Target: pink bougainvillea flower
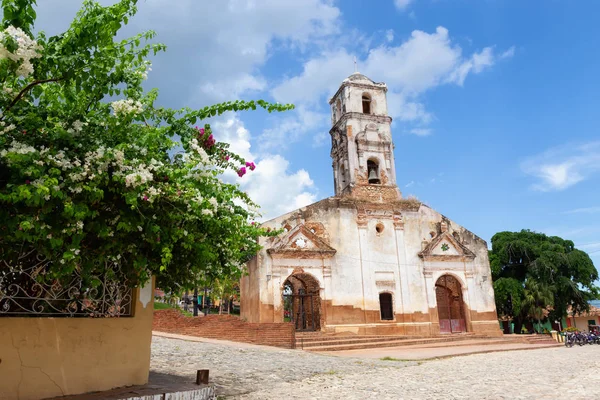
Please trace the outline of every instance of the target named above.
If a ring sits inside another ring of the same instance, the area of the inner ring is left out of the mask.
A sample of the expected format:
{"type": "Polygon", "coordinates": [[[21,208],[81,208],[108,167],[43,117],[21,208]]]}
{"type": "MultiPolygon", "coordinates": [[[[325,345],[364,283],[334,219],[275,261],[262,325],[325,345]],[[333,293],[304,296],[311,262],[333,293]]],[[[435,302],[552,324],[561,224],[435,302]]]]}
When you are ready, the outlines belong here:
{"type": "Polygon", "coordinates": [[[239,177],[241,177],[246,174],[246,169],[245,167],[241,167],[238,171],[237,173],[239,177]]]}
{"type": "Polygon", "coordinates": [[[225,158],[226,161],[229,161],[230,158],[229,155],[226,155],[225,158]]]}
{"type": "Polygon", "coordinates": [[[144,195],[143,198],[144,201],[148,201],[148,199],[149,199],[147,195],[144,195]]]}
{"type": "Polygon", "coordinates": [[[30,180],[26,180],[25,182],[26,184],[30,184],[30,180]]]}
{"type": "Polygon", "coordinates": [[[254,163],[252,162],[251,161],[249,168],[250,166],[250,168],[252,171],[255,170],[256,167],[254,163]]]}

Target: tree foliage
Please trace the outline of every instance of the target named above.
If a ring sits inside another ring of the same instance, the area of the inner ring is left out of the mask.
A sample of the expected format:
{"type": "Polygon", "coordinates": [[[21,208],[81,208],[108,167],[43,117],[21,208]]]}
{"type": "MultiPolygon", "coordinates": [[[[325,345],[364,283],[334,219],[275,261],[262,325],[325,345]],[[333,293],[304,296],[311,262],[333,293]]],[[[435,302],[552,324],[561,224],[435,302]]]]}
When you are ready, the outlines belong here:
{"type": "Polygon", "coordinates": [[[513,319],[520,324],[527,319],[542,320],[547,309],[552,319],[559,319],[566,315],[569,308],[576,313],[589,310],[588,301],[597,297],[599,290],[594,283],[598,278],[598,272],[590,258],[585,252],[576,249],[572,241],[527,230],[516,232],[500,232],[493,236],[490,258],[498,315],[513,319]]]}
{"type": "Polygon", "coordinates": [[[196,110],[188,108],[178,110],[156,106],[157,90],[144,91],[142,84],[150,69],[149,56],[165,50],[164,45],[150,43],[155,34],[151,30],[124,40],[115,40],[119,30],[136,12],[136,0],[122,0],[108,7],[86,0],[68,30],[50,38],[42,32],[32,37],[35,0],[2,0],[3,21],[0,30],[0,245],[0,257],[13,265],[20,263],[22,254],[30,250],[50,261],[49,267],[38,274],[38,279],[57,280],[66,279],[77,271],[91,287],[98,284],[98,278],[112,270],[107,264],[118,264],[122,275],[133,285],[146,281],[150,275],[158,275],[158,284],[164,289],[191,287],[199,280],[239,275],[244,261],[258,250],[257,237],[272,234],[253,224],[257,207],[238,186],[221,180],[228,169],[241,176],[255,168],[254,164],[231,152],[227,144],[216,141],[209,125],[199,128],[194,126],[198,121],[230,111],[264,109],[269,112],[287,110],[293,106],[258,101],[232,101],[196,110]]]}

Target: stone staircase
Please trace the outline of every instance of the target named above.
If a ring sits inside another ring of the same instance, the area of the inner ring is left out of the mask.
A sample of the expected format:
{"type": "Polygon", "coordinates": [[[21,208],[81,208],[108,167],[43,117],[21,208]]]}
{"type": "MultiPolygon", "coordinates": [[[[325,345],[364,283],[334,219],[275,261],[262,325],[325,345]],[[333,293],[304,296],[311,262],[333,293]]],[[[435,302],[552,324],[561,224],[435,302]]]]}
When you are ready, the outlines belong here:
{"type": "Polygon", "coordinates": [[[544,344],[546,345],[551,344],[555,344],[560,345],[562,344],[556,342],[552,337],[553,336],[542,334],[533,334],[531,335],[520,335],[525,342],[525,343],[532,344],[544,344]]]}
{"type": "Polygon", "coordinates": [[[513,343],[524,343],[524,339],[517,336],[511,337],[492,337],[481,335],[467,333],[463,334],[445,335],[430,337],[400,336],[363,335],[347,334],[328,334],[320,332],[296,332],[296,349],[311,351],[336,351],[362,349],[392,347],[418,345],[425,347],[429,345],[434,346],[438,346],[444,343],[451,343],[452,346],[471,345],[475,342],[479,345],[513,343]]]}

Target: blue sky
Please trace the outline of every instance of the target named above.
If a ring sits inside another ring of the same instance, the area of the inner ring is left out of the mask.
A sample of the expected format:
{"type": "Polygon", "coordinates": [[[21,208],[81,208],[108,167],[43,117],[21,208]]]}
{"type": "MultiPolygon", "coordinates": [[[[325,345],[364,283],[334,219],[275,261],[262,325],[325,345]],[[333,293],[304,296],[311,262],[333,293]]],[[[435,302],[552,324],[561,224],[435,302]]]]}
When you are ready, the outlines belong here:
{"type": "MultiPolygon", "coordinates": [[[[600,265],[600,145],[598,104],[600,57],[597,47],[597,20],[600,4],[592,1],[408,0],[349,1],[313,0],[249,0],[211,1],[189,0],[140,0],[138,13],[123,34],[154,28],[169,51],[154,58],[148,88],[159,87],[163,105],[196,107],[231,99],[262,99],[297,104],[295,111],[274,115],[258,112],[226,115],[212,122],[217,139],[230,142],[234,150],[257,162],[259,168],[239,182],[261,206],[267,219],[334,194],[328,134],[330,122],[327,100],[354,69],[353,58],[357,57],[358,69],[372,79],[389,84],[388,102],[392,118],[398,183],[404,195],[413,195],[489,241],[494,232],[527,228],[573,240],[578,247],[589,252],[596,265],[600,265]]],[[[53,34],[65,29],[81,2],[76,0],[38,0],[39,28],[53,34]]]]}

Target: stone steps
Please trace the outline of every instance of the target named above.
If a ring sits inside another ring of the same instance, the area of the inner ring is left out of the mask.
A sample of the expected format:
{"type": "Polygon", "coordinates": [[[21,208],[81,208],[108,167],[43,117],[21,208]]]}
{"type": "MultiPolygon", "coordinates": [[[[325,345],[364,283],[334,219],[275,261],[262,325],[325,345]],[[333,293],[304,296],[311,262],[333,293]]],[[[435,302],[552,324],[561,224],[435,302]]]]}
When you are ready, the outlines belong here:
{"type": "Polygon", "coordinates": [[[460,341],[483,339],[482,344],[495,344],[511,342],[517,342],[522,343],[521,341],[509,340],[502,338],[492,338],[480,335],[446,335],[448,336],[428,337],[423,338],[399,336],[343,337],[321,337],[319,341],[316,337],[312,340],[296,340],[296,349],[303,349],[309,351],[334,351],[403,346],[447,343],[451,342],[453,346],[460,345],[460,341]]]}

